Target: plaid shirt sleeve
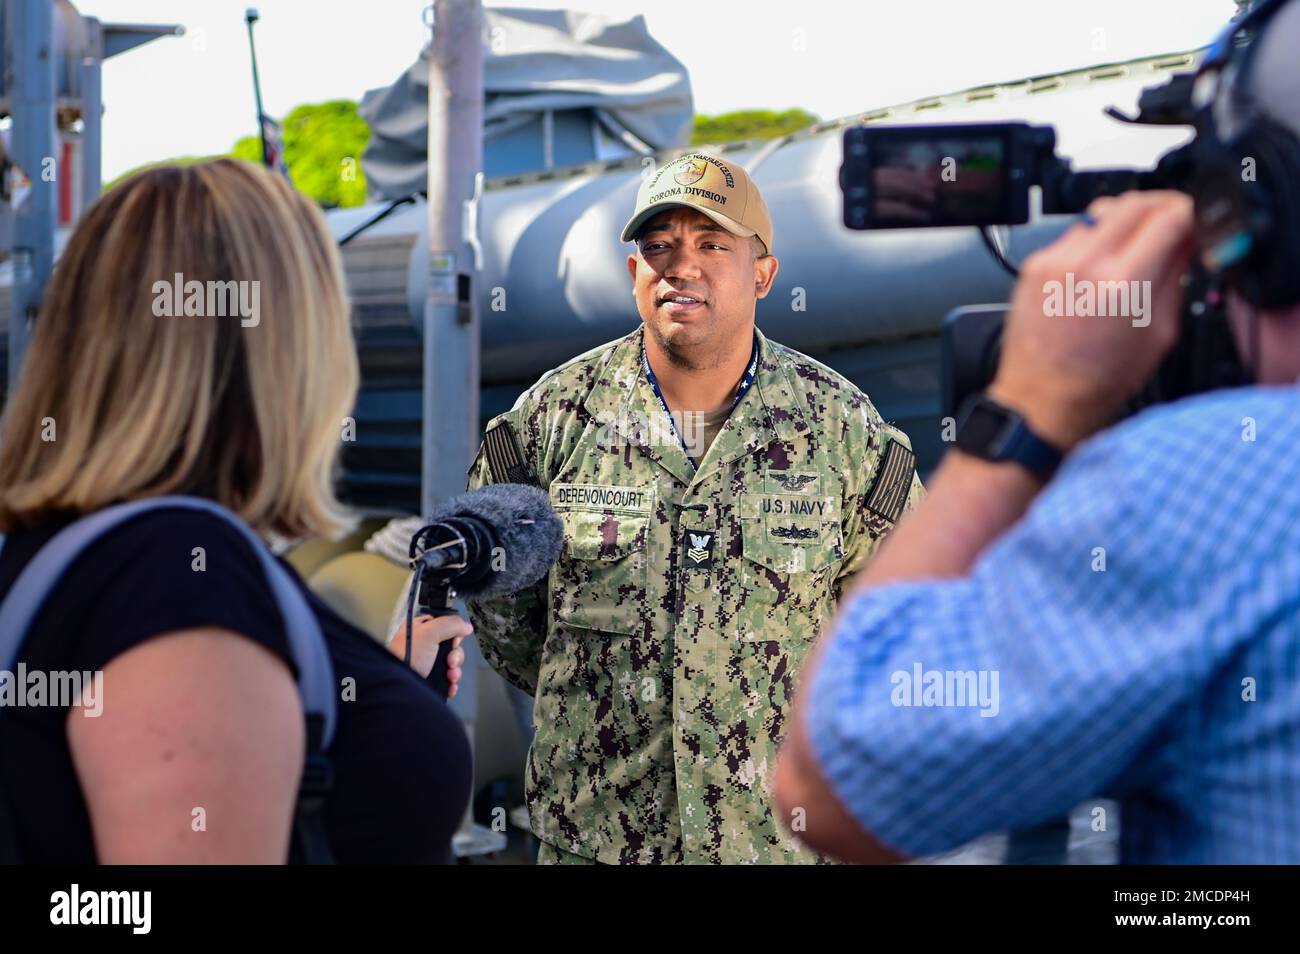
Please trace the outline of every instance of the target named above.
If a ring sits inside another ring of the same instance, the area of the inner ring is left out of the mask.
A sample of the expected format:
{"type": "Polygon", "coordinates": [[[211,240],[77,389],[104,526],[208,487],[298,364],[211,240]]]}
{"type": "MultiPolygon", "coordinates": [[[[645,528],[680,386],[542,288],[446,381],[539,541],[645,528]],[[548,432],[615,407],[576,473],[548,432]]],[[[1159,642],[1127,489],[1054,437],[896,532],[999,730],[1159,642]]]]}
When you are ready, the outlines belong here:
{"type": "Polygon", "coordinates": [[[1204,638],[1208,592],[1176,569],[1197,555],[1179,543],[1243,489],[1230,486],[1232,476],[1210,461],[1183,463],[1226,483],[1207,487],[1162,518],[1161,506],[1182,492],[1161,448],[1107,434],[1079,449],[1023,519],[984,553],[969,576],[958,580],[904,582],[862,594],[848,605],[810,684],[809,731],[814,752],[831,787],[861,826],[883,843],[910,857],[948,851],[986,832],[1027,827],[1058,816],[1117,781],[1139,785],[1143,773],[1159,773],[1176,747],[1176,730],[1217,656],[1204,638]]]}

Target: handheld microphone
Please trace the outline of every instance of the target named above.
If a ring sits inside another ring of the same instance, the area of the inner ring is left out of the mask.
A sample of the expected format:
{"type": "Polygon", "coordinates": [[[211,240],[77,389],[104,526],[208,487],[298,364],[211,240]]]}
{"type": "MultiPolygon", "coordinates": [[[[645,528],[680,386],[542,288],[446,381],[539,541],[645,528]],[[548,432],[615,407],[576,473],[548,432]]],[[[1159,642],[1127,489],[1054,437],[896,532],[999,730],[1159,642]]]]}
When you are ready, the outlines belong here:
{"type": "MultiPolygon", "coordinates": [[[[559,556],[563,545],[563,524],[551,507],[548,495],[539,488],[521,484],[495,484],[454,497],[433,510],[426,525],[412,536],[409,548],[410,564],[414,572],[407,603],[407,633],[411,633],[417,597],[422,612],[436,616],[454,614],[451,604],[457,596],[495,597],[520,590],[540,580],[559,556]]],[[[405,647],[408,665],[412,646],[409,638],[405,647]]]]}

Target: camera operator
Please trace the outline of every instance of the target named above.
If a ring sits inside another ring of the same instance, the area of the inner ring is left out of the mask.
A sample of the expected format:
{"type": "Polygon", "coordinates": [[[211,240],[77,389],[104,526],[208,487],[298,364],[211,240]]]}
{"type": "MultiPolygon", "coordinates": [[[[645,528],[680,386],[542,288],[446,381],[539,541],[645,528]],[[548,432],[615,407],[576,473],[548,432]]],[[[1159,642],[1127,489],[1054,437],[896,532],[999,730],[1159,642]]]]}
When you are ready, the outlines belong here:
{"type": "Polygon", "coordinates": [[[985,832],[1033,827],[1096,795],[1118,798],[1122,808],[1121,861],[1137,863],[1300,863],[1300,454],[1300,290],[1300,249],[1292,194],[1300,164],[1300,71],[1290,61],[1300,33],[1300,2],[1275,8],[1246,68],[1228,72],[1215,104],[1227,146],[1258,147],[1267,206],[1275,223],[1229,277],[1228,313],[1237,347],[1256,384],[1164,404],[1107,430],[1177,340],[1186,274],[1198,249],[1209,265],[1223,248],[1208,247],[1202,229],[1221,208],[1176,192],[1133,193],[1094,202],[1083,222],[1025,262],[1010,309],[999,370],[983,401],[985,412],[1020,427],[1034,453],[999,459],[962,432],[931,482],[928,497],[903,521],[859,579],[805,672],[791,733],[776,768],[775,796],[783,817],[806,817],[804,842],[847,861],[885,862],[950,850],[985,832]],[[1149,281],[1151,319],[1061,317],[1045,300],[1072,276],[1072,282],[1149,281]],[[1053,476],[1052,448],[1068,458],[1053,476]],[[1254,140],[1228,133],[1254,124],[1254,140]]]}

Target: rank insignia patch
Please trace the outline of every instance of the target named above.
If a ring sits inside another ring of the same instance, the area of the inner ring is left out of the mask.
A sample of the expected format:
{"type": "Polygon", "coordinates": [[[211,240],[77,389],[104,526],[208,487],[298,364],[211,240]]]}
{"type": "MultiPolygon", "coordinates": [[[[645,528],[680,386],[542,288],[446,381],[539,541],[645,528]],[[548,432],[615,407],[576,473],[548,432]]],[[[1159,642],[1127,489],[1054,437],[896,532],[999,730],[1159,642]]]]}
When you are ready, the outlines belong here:
{"type": "Polygon", "coordinates": [[[689,569],[710,569],[713,564],[713,546],[715,535],[712,531],[688,531],[684,542],[685,566],[689,569]]]}

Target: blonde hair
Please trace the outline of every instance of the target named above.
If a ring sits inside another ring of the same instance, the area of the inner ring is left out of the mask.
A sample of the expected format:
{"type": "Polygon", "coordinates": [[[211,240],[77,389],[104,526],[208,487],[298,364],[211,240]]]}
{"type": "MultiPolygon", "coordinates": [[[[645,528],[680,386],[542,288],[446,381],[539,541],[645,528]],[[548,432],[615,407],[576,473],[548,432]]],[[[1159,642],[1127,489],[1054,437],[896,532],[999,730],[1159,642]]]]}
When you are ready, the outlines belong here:
{"type": "Polygon", "coordinates": [[[333,486],[343,423],[355,400],[359,373],[339,255],[319,210],[281,177],[246,162],[224,159],[189,166],[152,168],[113,188],[87,211],[59,259],[40,312],[16,390],[0,426],[0,533],[38,522],[54,511],[90,512],[111,503],[166,494],[188,494],[210,498],[232,509],[257,531],[294,538],[311,535],[335,536],[354,525],[355,517],[335,498],[333,486]],[[162,288],[233,287],[255,290],[258,317],[174,315],[174,297],[162,288]]]}

